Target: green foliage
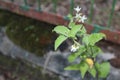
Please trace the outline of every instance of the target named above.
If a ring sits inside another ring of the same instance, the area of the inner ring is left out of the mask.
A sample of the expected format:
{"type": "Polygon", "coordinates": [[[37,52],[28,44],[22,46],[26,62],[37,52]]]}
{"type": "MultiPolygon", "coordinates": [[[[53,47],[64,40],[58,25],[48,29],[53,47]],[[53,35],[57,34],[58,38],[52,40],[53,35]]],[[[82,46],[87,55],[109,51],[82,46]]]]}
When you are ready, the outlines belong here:
{"type": "Polygon", "coordinates": [[[70,31],[67,27],[63,26],[57,26],[52,30],[59,34],[61,34],[65,36],[68,36],[69,31],[70,31]]]}
{"type": "Polygon", "coordinates": [[[68,37],[75,38],[77,33],[80,29],[82,26],[83,25],[74,25],[74,27],[72,27],[68,35],[70,36],[68,37]]]}
{"type": "Polygon", "coordinates": [[[79,50],[76,52],[72,54],[70,54],[70,56],[68,58],[69,62],[71,62],[75,61],[75,59],[79,56],[81,56],[79,55],[86,51],[86,48],[83,46],[81,46],[79,50]]]}
{"type": "Polygon", "coordinates": [[[74,22],[70,22],[68,26],[70,28],[71,28],[76,25],[75,24],[74,22]]]}
{"type": "Polygon", "coordinates": [[[95,58],[98,54],[102,53],[102,51],[98,46],[95,46],[91,47],[91,48],[94,54],[91,56],[95,58]]]}
{"type": "MultiPolygon", "coordinates": [[[[83,79],[86,73],[87,72],[88,72],[94,77],[104,78],[108,75],[110,70],[110,66],[108,62],[104,62],[98,63],[96,60],[97,55],[101,53],[102,51],[97,45],[96,47],[96,43],[103,39],[104,37],[105,39],[105,34],[101,33],[97,33],[87,34],[87,32],[83,24],[79,24],[76,22],[80,21],[79,19],[81,18],[81,14],[77,13],[78,18],[75,17],[73,18],[72,15],[69,15],[70,19],[70,21],[68,25],[68,27],[62,26],[57,26],[52,30],[59,34],[58,38],[55,41],[55,51],[66,39],[70,39],[74,42],[72,46],[71,47],[71,52],[74,52],[68,56],[68,60],[71,64],[73,62],[78,58],[80,58],[80,63],[79,63],[72,65],[69,66],[64,69],[67,70],[77,70],[81,72],[81,75],[83,79]],[[77,19],[74,20],[74,18],[75,18],[77,19]]],[[[85,16],[84,16],[82,20],[86,19],[85,16]]]]}
{"type": "Polygon", "coordinates": [[[82,78],[84,78],[85,74],[89,68],[89,66],[87,65],[88,64],[82,61],[81,62],[80,64],[76,64],[66,67],[65,70],[80,70],[82,78]]]}
{"type": "Polygon", "coordinates": [[[80,63],[80,69],[82,78],[84,78],[86,72],[88,71],[89,67],[86,62],[85,63],[84,61],[80,63]]]}
{"type": "Polygon", "coordinates": [[[99,75],[97,75],[101,78],[103,78],[107,77],[108,74],[110,70],[110,64],[108,62],[104,62],[102,63],[101,63],[98,69],[98,71],[99,75]]]}
{"type": "Polygon", "coordinates": [[[62,35],[60,35],[55,41],[55,50],[59,47],[61,43],[65,41],[65,40],[68,38],[62,35]]]}
{"type": "Polygon", "coordinates": [[[68,14],[67,17],[71,20],[73,20],[73,16],[70,14],[68,14]]]}
{"type": "Polygon", "coordinates": [[[96,72],[97,74],[95,67],[92,68],[88,70],[90,74],[94,77],[96,77],[96,72]]]}
{"type": "Polygon", "coordinates": [[[83,38],[82,42],[86,44],[87,45],[89,45],[94,46],[96,42],[100,41],[101,39],[105,38],[105,35],[102,33],[94,33],[90,35],[85,35],[83,38]]]}
{"type": "Polygon", "coordinates": [[[80,64],[73,64],[75,65],[71,65],[63,69],[68,70],[80,70],[80,64]]]}
{"type": "Polygon", "coordinates": [[[67,39],[68,38],[72,38],[76,39],[76,35],[78,31],[79,31],[82,26],[83,25],[76,25],[70,29],[66,28],[68,27],[62,26],[57,26],[52,30],[54,31],[60,35],[62,35],[58,37],[55,42],[55,51],[59,46],[60,45],[61,45],[63,41],[67,39]]]}

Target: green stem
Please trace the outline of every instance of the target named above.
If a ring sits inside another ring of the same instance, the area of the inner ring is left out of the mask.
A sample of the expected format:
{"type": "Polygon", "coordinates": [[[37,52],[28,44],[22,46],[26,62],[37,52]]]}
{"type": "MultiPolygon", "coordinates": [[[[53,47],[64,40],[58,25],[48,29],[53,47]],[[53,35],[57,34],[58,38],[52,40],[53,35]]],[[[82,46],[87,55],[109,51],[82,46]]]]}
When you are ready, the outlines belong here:
{"type": "Polygon", "coordinates": [[[96,66],[95,65],[96,72],[96,76],[97,80],[99,80],[98,71],[96,66]]]}
{"type": "Polygon", "coordinates": [[[95,0],[91,0],[90,12],[89,17],[89,21],[91,24],[93,17],[94,5],[95,0]]]}
{"type": "Polygon", "coordinates": [[[27,4],[28,6],[27,1],[28,0],[24,0],[25,7],[27,4]]]}
{"type": "Polygon", "coordinates": [[[91,55],[92,57],[94,53],[92,47],[90,45],[91,55]]]}
{"type": "Polygon", "coordinates": [[[89,54],[89,51],[87,50],[89,50],[87,45],[85,45],[86,51],[87,56],[88,55],[87,57],[91,56],[89,54]]]}
{"type": "Polygon", "coordinates": [[[14,0],[11,0],[11,2],[14,2],[14,0]]]}
{"type": "Polygon", "coordinates": [[[73,41],[77,46],[80,46],[80,42],[79,44],[74,38],[73,41]]]}
{"type": "Polygon", "coordinates": [[[110,28],[111,23],[114,11],[116,2],[117,2],[117,0],[113,0],[112,9],[109,17],[108,24],[108,28],[110,28]]]}
{"type": "Polygon", "coordinates": [[[71,0],[70,3],[70,13],[72,16],[73,12],[74,4],[74,0],[71,0]]]}
{"type": "Polygon", "coordinates": [[[38,11],[41,11],[40,0],[37,0],[38,4],[38,11]]]}
{"type": "Polygon", "coordinates": [[[53,10],[55,14],[56,12],[57,4],[57,0],[52,0],[53,2],[53,10]]]}
{"type": "MultiPolygon", "coordinates": [[[[99,80],[98,71],[96,65],[95,68],[97,73],[96,76],[97,80],[99,80]]],[[[94,54],[92,47],[93,46],[90,46],[90,50],[92,55],[94,54]]],[[[95,62],[94,61],[94,63],[95,63],[95,62]]]]}

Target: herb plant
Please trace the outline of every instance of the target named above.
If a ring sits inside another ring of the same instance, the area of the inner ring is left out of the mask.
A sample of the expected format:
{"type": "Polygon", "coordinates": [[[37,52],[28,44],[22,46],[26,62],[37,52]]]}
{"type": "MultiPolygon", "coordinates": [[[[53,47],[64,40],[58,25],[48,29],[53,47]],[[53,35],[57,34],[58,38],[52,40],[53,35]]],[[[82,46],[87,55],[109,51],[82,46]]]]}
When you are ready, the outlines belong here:
{"type": "Polygon", "coordinates": [[[102,51],[97,45],[96,47],[96,43],[100,41],[101,39],[105,38],[105,34],[101,33],[97,33],[87,34],[87,32],[83,24],[84,22],[87,18],[86,16],[81,13],[80,12],[81,8],[78,6],[75,8],[74,9],[76,12],[75,16],[69,15],[70,21],[67,27],[65,26],[60,25],[56,26],[53,30],[54,31],[58,34],[59,34],[59,35],[55,41],[55,45],[54,46],[56,51],[57,49],[65,40],[70,39],[73,41],[73,45],[71,47],[71,52],[73,52],[69,55],[68,60],[71,64],[72,63],[78,58],[80,58],[80,63],[76,64],[73,64],[65,68],[65,70],[79,70],[81,74],[81,75],[83,79],[85,75],[88,71],[93,77],[98,78],[106,78],[109,73],[110,69],[110,66],[108,62],[97,62],[96,58],[98,54],[101,54],[102,52],[102,51]]]}

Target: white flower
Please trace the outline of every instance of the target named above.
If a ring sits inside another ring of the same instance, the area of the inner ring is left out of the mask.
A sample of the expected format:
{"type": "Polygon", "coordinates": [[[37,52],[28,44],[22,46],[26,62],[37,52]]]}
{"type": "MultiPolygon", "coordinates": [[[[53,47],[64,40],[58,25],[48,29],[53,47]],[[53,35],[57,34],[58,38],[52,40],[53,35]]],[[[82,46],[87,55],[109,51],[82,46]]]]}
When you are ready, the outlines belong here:
{"type": "Polygon", "coordinates": [[[79,21],[80,22],[84,23],[84,22],[87,18],[84,14],[79,21]]]}
{"type": "Polygon", "coordinates": [[[73,52],[76,52],[79,48],[79,46],[74,44],[74,45],[71,46],[71,50],[69,51],[73,52]]]}
{"type": "Polygon", "coordinates": [[[73,9],[78,13],[79,13],[81,9],[78,5],[76,8],[73,9]]]}
{"type": "Polygon", "coordinates": [[[81,14],[80,13],[76,13],[75,17],[76,19],[81,18],[81,14]]]}

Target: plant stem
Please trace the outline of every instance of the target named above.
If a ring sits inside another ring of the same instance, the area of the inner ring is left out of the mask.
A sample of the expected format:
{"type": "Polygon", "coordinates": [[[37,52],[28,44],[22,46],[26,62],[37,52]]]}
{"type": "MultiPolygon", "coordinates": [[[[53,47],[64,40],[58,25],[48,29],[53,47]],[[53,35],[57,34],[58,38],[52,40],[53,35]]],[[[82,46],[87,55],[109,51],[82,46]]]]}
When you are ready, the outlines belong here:
{"type": "Polygon", "coordinates": [[[90,57],[89,50],[87,45],[85,45],[87,55],[89,55],[86,57],[90,57]]]}
{"type": "MultiPolygon", "coordinates": [[[[95,65],[96,72],[97,72],[96,76],[97,80],[99,80],[97,67],[95,65]]],[[[91,45],[90,48],[90,50],[93,56],[94,53],[91,45]]]]}
{"type": "Polygon", "coordinates": [[[99,80],[98,73],[98,71],[95,65],[96,72],[97,72],[96,76],[97,80],[99,80]]]}
{"type": "Polygon", "coordinates": [[[110,28],[111,23],[114,12],[116,1],[117,3],[117,0],[113,0],[111,14],[110,12],[108,23],[108,28],[110,28]]]}
{"type": "Polygon", "coordinates": [[[91,46],[90,47],[92,57],[94,53],[91,46]]]}
{"type": "Polygon", "coordinates": [[[91,23],[93,18],[94,5],[95,0],[91,0],[90,12],[89,17],[89,23],[91,23]]]}
{"type": "Polygon", "coordinates": [[[73,14],[74,2],[74,0],[70,0],[70,14],[73,14]]]}

